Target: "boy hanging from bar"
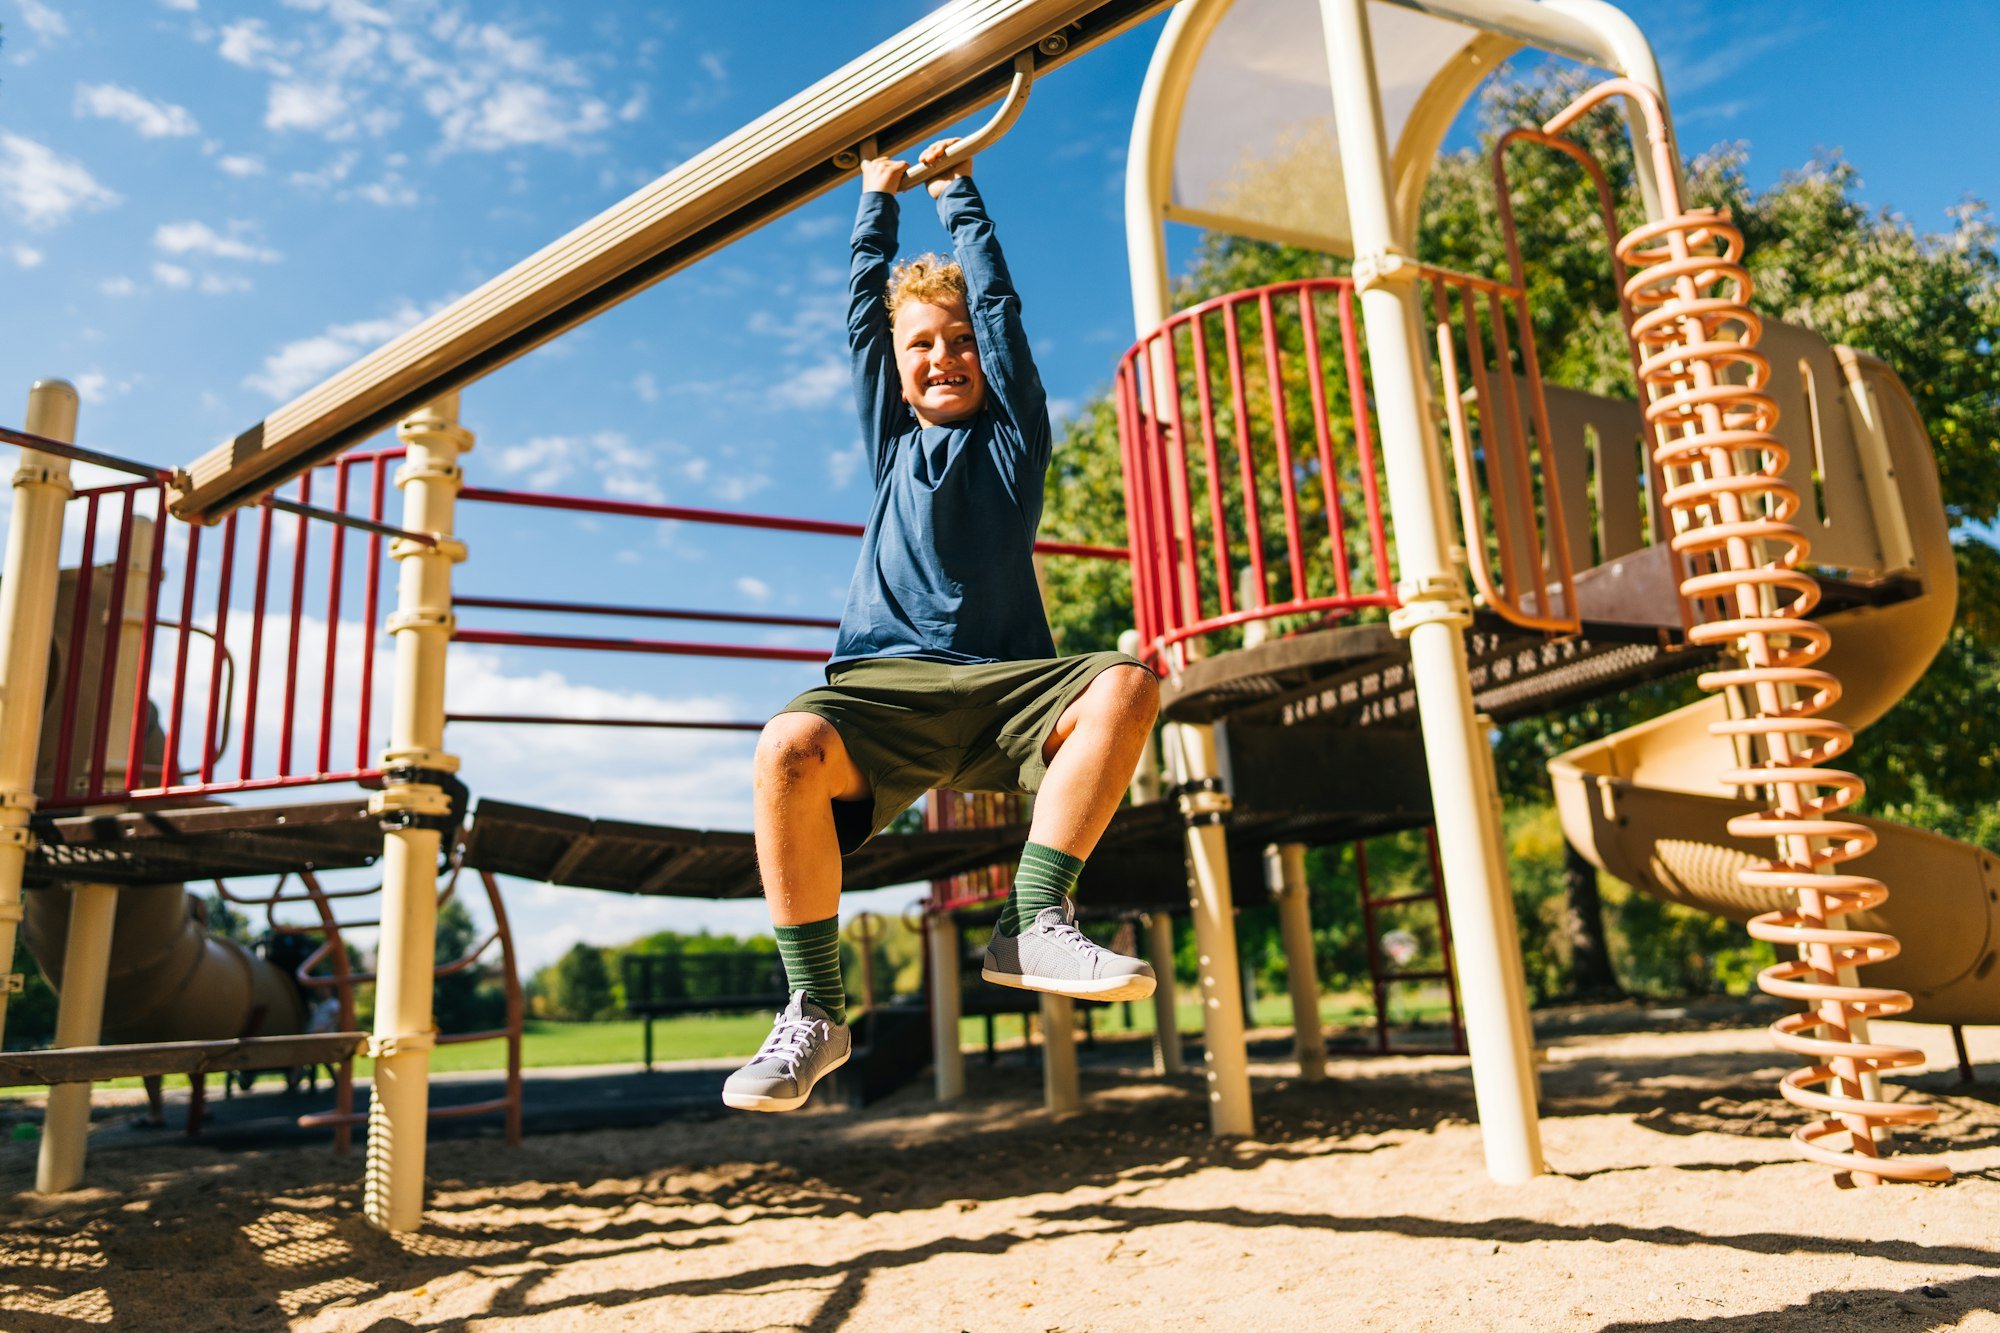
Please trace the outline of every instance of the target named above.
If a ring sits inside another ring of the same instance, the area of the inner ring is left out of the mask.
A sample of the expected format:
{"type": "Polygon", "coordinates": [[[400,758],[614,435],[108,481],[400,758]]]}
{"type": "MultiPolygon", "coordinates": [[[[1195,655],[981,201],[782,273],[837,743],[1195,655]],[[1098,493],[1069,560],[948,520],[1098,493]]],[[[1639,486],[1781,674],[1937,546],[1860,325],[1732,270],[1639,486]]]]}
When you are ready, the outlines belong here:
{"type": "MultiPolygon", "coordinates": [[[[982,967],[986,981],[1086,999],[1117,1000],[1150,996],[1156,981],[1147,963],[1102,949],[1076,928],[1070,893],[1131,780],[1157,711],[1157,677],[1140,661],[1113,651],[1057,659],[1031,560],[1053,440],[1044,392],[1022,324],[1019,299],[967,160],[927,181],[957,260],[927,254],[891,269],[906,162],[878,157],[862,162],[863,193],[852,237],[848,330],[854,385],[875,492],[826,684],[798,696],[763,729],[755,761],[755,833],[760,873],[792,993],[757,1056],[726,1080],[724,1102],[744,1110],[791,1111],[851,1052],[837,930],[842,855],[855,850],[931,789],[1038,793],[1027,844],[982,967]]],[[[926,148],[919,159],[928,168],[957,142],[948,138],[926,148]]]]}

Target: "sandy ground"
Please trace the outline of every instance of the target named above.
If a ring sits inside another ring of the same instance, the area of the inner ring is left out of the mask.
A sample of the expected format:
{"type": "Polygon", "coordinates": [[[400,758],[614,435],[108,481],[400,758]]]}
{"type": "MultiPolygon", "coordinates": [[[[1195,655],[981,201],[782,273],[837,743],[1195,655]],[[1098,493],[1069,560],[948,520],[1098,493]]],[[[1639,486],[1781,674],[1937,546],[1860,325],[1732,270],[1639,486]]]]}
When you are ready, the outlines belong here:
{"type": "MultiPolygon", "coordinates": [[[[25,1195],[33,1154],[8,1152],[0,1189],[0,1328],[25,1331],[107,1325],[135,1329],[1300,1329],[1881,1330],[2000,1327],[2000,1083],[1957,1084],[1943,1031],[1879,1025],[1927,1048],[1936,1068],[1912,1092],[1943,1111],[1921,1148],[1949,1148],[1960,1175],[1950,1187],[1836,1190],[1825,1171],[1793,1161],[1784,1138],[1796,1116],[1772,1091],[1783,1063],[1754,1028],[1578,1035],[1549,1043],[1543,1127],[1552,1174],[1516,1189],[1487,1181],[1462,1059],[1337,1060],[1326,1084],[1307,1085],[1260,1066],[1257,1138],[1223,1143],[1208,1137],[1200,1081],[1087,1075],[1085,1112],[1057,1122],[1042,1113],[1032,1072],[973,1064],[969,1102],[942,1112],[919,1086],[866,1111],[729,1117],[531,1140],[517,1152],[488,1139],[434,1145],[430,1221],[420,1235],[382,1236],[360,1219],[359,1163],[313,1147],[250,1153],[100,1153],[90,1189],[50,1200],[25,1195]]],[[[1975,1033],[1975,1056],[2000,1060],[2000,1029],[1975,1033]]]]}

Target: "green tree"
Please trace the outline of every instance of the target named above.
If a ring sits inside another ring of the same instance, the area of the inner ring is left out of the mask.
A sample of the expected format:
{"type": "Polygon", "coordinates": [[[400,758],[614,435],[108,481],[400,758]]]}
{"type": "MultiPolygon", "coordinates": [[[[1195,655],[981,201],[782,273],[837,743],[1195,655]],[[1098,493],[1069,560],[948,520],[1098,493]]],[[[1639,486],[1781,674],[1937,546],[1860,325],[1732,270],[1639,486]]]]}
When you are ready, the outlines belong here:
{"type": "Polygon", "coordinates": [[[611,1017],[615,1007],[611,973],[604,950],[579,941],[554,966],[546,992],[548,1011],[551,1017],[584,1021],[611,1017]]]}

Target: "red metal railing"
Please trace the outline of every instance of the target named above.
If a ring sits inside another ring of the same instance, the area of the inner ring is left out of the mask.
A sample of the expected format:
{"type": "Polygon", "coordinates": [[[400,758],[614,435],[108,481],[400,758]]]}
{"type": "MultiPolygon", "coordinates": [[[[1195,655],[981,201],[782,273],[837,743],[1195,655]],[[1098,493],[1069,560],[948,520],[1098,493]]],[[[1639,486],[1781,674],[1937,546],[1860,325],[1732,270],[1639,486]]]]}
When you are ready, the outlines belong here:
{"type": "Polygon", "coordinates": [[[1178,314],[1133,346],[1119,364],[1116,395],[1132,545],[1135,617],[1147,657],[1162,666],[1188,641],[1260,620],[1301,615],[1319,622],[1395,603],[1382,501],[1382,477],[1369,413],[1351,280],[1324,278],[1275,284],[1210,300],[1178,314]]]}
{"type": "MultiPolygon", "coordinates": [[[[858,537],[865,531],[860,524],[589,497],[466,486],[458,496],[462,501],[829,536],[858,537]]],[[[828,649],[735,643],[556,634],[460,627],[454,631],[454,642],[465,644],[777,662],[823,663],[832,655],[828,649]]],[[[840,621],[830,618],[469,595],[454,597],[455,608],[538,614],[644,619],[780,628],[836,629],[840,621]]],[[[575,717],[540,714],[451,713],[447,722],[469,724],[565,725],[760,732],[762,722],[685,719],[575,717]]],[[[1035,544],[1037,554],[1106,560],[1127,560],[1126,548],[1041,540],[1035,544]]]]}
{"type": "Polygon", "coordinates": [[[362,779],[377,776],[374,695],[386,537],[432,540],[382,523],[389,464],[402,450],[353,455],[302,475],[284,496],[230,515],[212,530],[165,520],[165,479],[149,479],[80,490],[71,504],[81,514],[77,568],[64,574],[56,631],[58,709],[50,716],[38,783],[46,809],[113,801],[150,801],[362,779]]]}

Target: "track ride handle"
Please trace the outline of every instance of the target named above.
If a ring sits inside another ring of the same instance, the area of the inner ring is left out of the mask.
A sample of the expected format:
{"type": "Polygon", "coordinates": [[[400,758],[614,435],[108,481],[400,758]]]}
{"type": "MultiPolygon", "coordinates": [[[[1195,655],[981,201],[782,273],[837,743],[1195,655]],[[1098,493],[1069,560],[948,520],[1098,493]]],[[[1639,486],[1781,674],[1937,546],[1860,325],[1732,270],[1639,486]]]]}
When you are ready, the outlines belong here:
{"type": "MultiPolygon", "coordinates": [[[[1000,106],[988,121],[970,134],[960,138],[953,147],[933,163],[914,165],[905,172],[901,188],[905,190],[927,183],[951,171],[1002,137],[1018,119],[1030,94],[1036,70],[1035,48],[1029,48],[1014,56],[1012,81],[1000,106]]],[[[856,149],[844,151],[836,156],[835,165],[852,170],[863,161],[880,156],[878,139],[871,135],[856,149]]]]}

